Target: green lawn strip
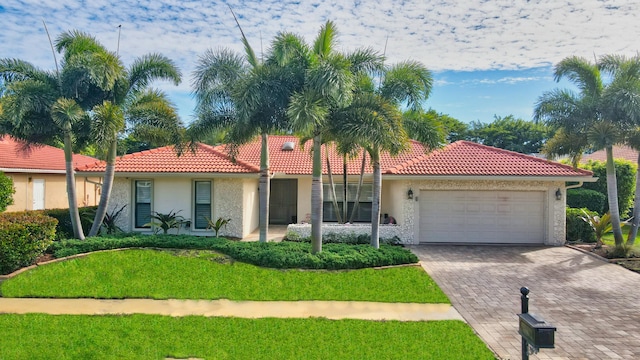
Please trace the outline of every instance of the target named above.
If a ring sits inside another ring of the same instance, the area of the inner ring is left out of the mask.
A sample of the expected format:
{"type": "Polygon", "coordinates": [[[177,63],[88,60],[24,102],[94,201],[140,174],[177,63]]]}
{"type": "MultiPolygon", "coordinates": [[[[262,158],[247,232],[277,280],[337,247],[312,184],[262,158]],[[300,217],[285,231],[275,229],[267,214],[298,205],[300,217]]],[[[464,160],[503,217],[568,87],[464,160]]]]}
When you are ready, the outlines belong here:
{"type": "Polygon", "coordinates": [[[467,324],[460,321],[415,322],[309,319],[258,319],[187,317],[171,317],[151,315],[95,316],[29,314],[25,315],[5,314],[0,316],[0,353],[3,360],[18,359],[162,359],[167,357],[217,359],[475,359],[494,359],[493,355],[467,324]]]}
{"type": "Polygon", "coordinates": [[[0,286],[1,295],[7,297],[106,298],[205,299],[255,300],[262,301],[331,300],[432,303],[450,303],[446,296],[422,268],[414,266],[383,269],[365,269],[344,271],[308,270],[279,270],[258,267],[240,262],[220,263],[218,258],[176,256],[173,252],[146,249],[94,253],[83,257],[37,267],[4,282],[0,286]]]}

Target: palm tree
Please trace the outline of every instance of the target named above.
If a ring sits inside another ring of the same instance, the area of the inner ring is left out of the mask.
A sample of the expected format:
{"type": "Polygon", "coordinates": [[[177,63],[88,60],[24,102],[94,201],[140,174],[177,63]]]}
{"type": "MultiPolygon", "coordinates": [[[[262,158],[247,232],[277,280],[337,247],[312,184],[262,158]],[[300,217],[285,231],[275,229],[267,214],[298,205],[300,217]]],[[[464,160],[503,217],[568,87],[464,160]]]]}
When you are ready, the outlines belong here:
{"type": "MultiPolygon", "coordinates": [[[[603,93],[604,109],[605,116],[618,124],[622,129],[621,136],[628,145],[636,150],[640,148],[640,134],[638,126],[640,122],[640,54],[630,58],[617,55],[605,55],[598,60],[598,65],[601,70],[611,76],[612,80],[603,93]]],[[[636,173],[636,194],[634,200],[634,209],[626,244],[629,248],[634,244],[640,222],[640,185],[638,181],[640,173],[636,173]]],[[[622,242],[616,241],[616,246],[622,249],[622,242]]],[[[637,164],[640,165],[640,157],[637,164]]]]}
{"type": "Polygon", "coordinates": [[[408,139],[407,129],[411,129],[413,135],[430,149],[437,147],[445,140],[442,128],[421,114],[422,103],[428,98],[432,85],[431,74],[425,66],[417,62],[406,61],[392,66],[384,71],[381,76],[381,85],[377,89],[370,85],[373,81],[361,81],[362,87],[355,93],[353,102],[345,109],[339,121],[334,121],[335,132],[349,139],[355,139],[370,155],[373,172],[373,188],[371,229],[371,245],[379,248],[379,234],[381,187],[381,172],[380,157],[382,150],[394,156],[406,148],[408,139]],[[402,106],[408,106],[410,110],[403,115],[398,109],[402,106]]]}
{"type": "Polygon", "coordinates": [[[612,227],[616,246],[621,247],[623,243],[617,194],[617,186],[612,149],[613,145],[622,141],[625,132],[631,124],[638,121],[637,110],[631,111],[634,107],[633,99],[637,94],[637,82],[628,80],[633,73],[637,77],[638,73],[632,65],[623,65],[622,58],[611,56],[602,57],[598,64],[594,64],[583,58],[573,56],[564,59],[555,66],[555,76],[556,82],[565,77],[578,86],[579,94],[564,90],[556,90],[543,94],[536,105],[535,112],[535,120],[543,120],[558,130],[543,150],[548,154],[570,154],[575,165],[581,153],[590,147],[596,150],[604,148],[607,159],[606,164],[608,201],[612,227]],[[601,69],[612,74],[613,80],[606,87],[601,78],[601,69]]]}
{"type": "Polygon", "coordinates": [[[191,140],[200,140],[220,130],[226,130],[226,141],[229,145],[228,151],[235,157],[239,146],[250,141],[257,136],[261,136],[261,150],[259,192],[259,212],[260,242],[266,242],[268,238],[270,184],[268,138],[268,134],[273,131],[289,129],[285,113],[290,95],[301,81],[301,70],[296,70],[296,62],[285,57],[289,48],[300,42],[296,37],[285,33],[278,34],[272,43],[272,48],[265,61],[261,61],[255,54],[236,20],[242,36],[245,52],[244,57],[227,49],[214,51],[208,50],[199,60],[194,76],[194,85],[197,102],[196,110],[197,120],[190,125],[189,132],[191,140]]]}
{"type": "Polygon", "coordinates": [[[303,59],[298,63],[307,64],[303,88],[292,96],[290,105],[287,112],[292,122],[293,129],[303,138],[311,138],[313,143],[312,152],[313,160],[311,206],[311,223],[312,253],[319,253],[322,249],[323,191],[322,184],[322,165],[321,146],[323,142],[323,137],[327,132],[330,115],[333,110],[348,106],[351,102],[356,81],[356,74],[370,72],[381,68],[382,62],[382,57],[369,49],[361,49],[347,55],[342,54],[336,51],[336,28],[333,22],[327,21],[320,30],[314,42],[312,47],[298,47],[294,49],[298,52],[289,57],[303,59]]]}
{"type": "Polygon", "coordinates": [[[143,139],[156,140],[160,137],[164,138],[164,142],[174,143],[179,148],[182,141],[182,125],[175,108],[163,92],[148,87],[153,80],[166,80],[171,81],[177,86],[181,80],[181,74],[173,61],[160,54],[147,54],[135,60],[127,70],[121,72],[114,85],[114,89],[101,104],[94,107],[91,128],[91,136],[101,149],[106,149],[106,165],[100,201],[89,236],[97,235],[107,211],[114,177],[118,138],[126,129],[126,124],[130,125],[137,138],[143,139]]]}
{"type": "Polygon", "coordinates": [[[103,48],[93,37],[81,32],[73,31],[61,34],[56,41],[58,51],[64,55],[59,66],[55,58],[56,71],[52,72],[39,69],[25,61],[17,59],[0,59],[0,74],[2,78],[3,90],[1,101],[4,111],[1,128],[3,132],[29,144],[39,143],[52,144],[62,141],[64,145],[70,216],[75,238],[85,239],[79,219],[75,189],[75,176],[71,161],[74,146],[79,147],[88,142],[88,134],[81,130],[88,128],[89,117],[82,114],[101,102],[103,96],[113,89],[117,75],[121,70],[117,56],[103,48]]]}

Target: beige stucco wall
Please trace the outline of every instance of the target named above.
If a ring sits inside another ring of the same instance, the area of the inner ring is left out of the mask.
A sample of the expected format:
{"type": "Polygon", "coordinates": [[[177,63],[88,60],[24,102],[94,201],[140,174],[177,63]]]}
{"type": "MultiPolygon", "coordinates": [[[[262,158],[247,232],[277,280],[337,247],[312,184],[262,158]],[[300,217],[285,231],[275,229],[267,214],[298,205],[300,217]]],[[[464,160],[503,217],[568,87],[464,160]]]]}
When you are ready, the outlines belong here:
{"type": "Polygon", "coordinates": [[[402,240],[406,243],[418,243],[419,225],[420,210],[418,204],[420,190],[488,190],[521,191],[543,191],[546,195],[545,217],[546,235],[544,243],[548,245],[562,245],[565,241],[565,188],[565,183],[561,181],[498,181],[456,180],[425,180],[419,181],[392,180],[384,182],[394,196],[389,197],[389,205],[382,204],[383,209],[387,206],[391,209],[401,209],[396,218],[402,229],[402,240]],[[562,189],[563,196],[561,200],[556,200],[555,193],[558,188],[562,189]],[[406,194],[410,187],[414,194],[414,200],[408,200],[406,194]]]}
{"type": "Polygon", "coordinates": [[[246,236],[259,227],[259,192],[258,188],[259,184],[259,179],[244,179],[243,184],[243,222],[242,237],[246,236]]]}
{"type": "MultiPolygon", "coordinates": [[[[133,193],[134,180],[153,180],[152,211],[163,213],[173,211],[187,219],[193,220],[193,183],[195,179],[183,177],[137,177],[135,178],[115,178],[109,210],[112,211],[124,204],[128,204],[119,219],[119,226],[126,231],[139,231],[143,233],[151,233],[151,229],[133,229],[133,193]]],[[[252,179],[198,178],[199,181],[211,180],[213,185],[212,199],[213,203],[212,214],[212,220],[222,217],[233,219],[220,232],[220,236],[225,236],[242,238],[250,233],[257,225],[257,210],[251,210],[243,211],[243,204],[248,204],[255,200],[250,200],[256,196],[249,193],[245,194],[245,190],[253,187],[257,188],[257,180],[252,179]]],[[[196,235],[213,235],[213,230],[197,230],[192,228],[188,229],[179,229],[181,234],[190,233],[196,235]]],[[[171,232],[176,233],[177,229],[171,232]]]]}
{"type": "Polygon", "coordinates": [[[311,207],[311,194],[312,180],[310,176],[298,178],[298,183],[297,214],[297,218],[299,223],[307,221],[310,221],[311,207]]]}
{"type": "MultiPolygon", "coordinates": [[[[33,179],[44,179],[44,209],[68,208],[68,200],[66,188],[66,174],[13,173],[6,172],[5,175],[11,177],[16,191],[13,196],[14,204],[9,206],[6,211],[11,212],[33,210],[33,179]]],[[[76,189],[78,206],[92,206],[97,205],[99,198],[99,188],[90,181],[98,182],[100,178],[94,178],[76,177],[76,189]]]]}

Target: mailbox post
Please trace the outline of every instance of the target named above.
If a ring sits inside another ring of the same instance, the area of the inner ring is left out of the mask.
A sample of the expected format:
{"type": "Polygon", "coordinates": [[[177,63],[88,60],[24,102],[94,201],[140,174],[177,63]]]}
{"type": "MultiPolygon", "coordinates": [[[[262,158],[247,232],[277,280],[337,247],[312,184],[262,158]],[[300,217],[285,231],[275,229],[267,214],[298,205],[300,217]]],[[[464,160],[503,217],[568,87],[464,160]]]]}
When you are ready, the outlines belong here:
{"type": "Polygon", "coordinates": [[[532,314],[528,314],[528,299],[529,289],[525,287],[520,288],[521,296],[521,314],[519,314],[519,333],[522,337],[522,360],[529,360],[529,346],[533,347],[533,352],[537,352],[540,348],[554,348],[554,335],[556,328],[547,323],[542,319],[532,314]]]}

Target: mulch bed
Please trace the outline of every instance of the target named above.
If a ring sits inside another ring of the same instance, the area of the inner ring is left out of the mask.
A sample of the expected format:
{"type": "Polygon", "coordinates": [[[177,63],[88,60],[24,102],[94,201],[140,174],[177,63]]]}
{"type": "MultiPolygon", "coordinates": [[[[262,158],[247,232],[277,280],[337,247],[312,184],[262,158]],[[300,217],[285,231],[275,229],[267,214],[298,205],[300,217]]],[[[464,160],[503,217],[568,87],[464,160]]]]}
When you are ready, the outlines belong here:
{"type": "Polygon", "coordinates": [[[604,245],[598,249],[595,248],[595,244],[589,244],[579,243],[577,244],[570,244],[570,246],[593,254],[600,257],[604,260],[614,264],[616,264],[633,271],[640,273],[640,254],[631,252],[627,258],[619,258],[613,257],[614,246],[604,245]]]}

